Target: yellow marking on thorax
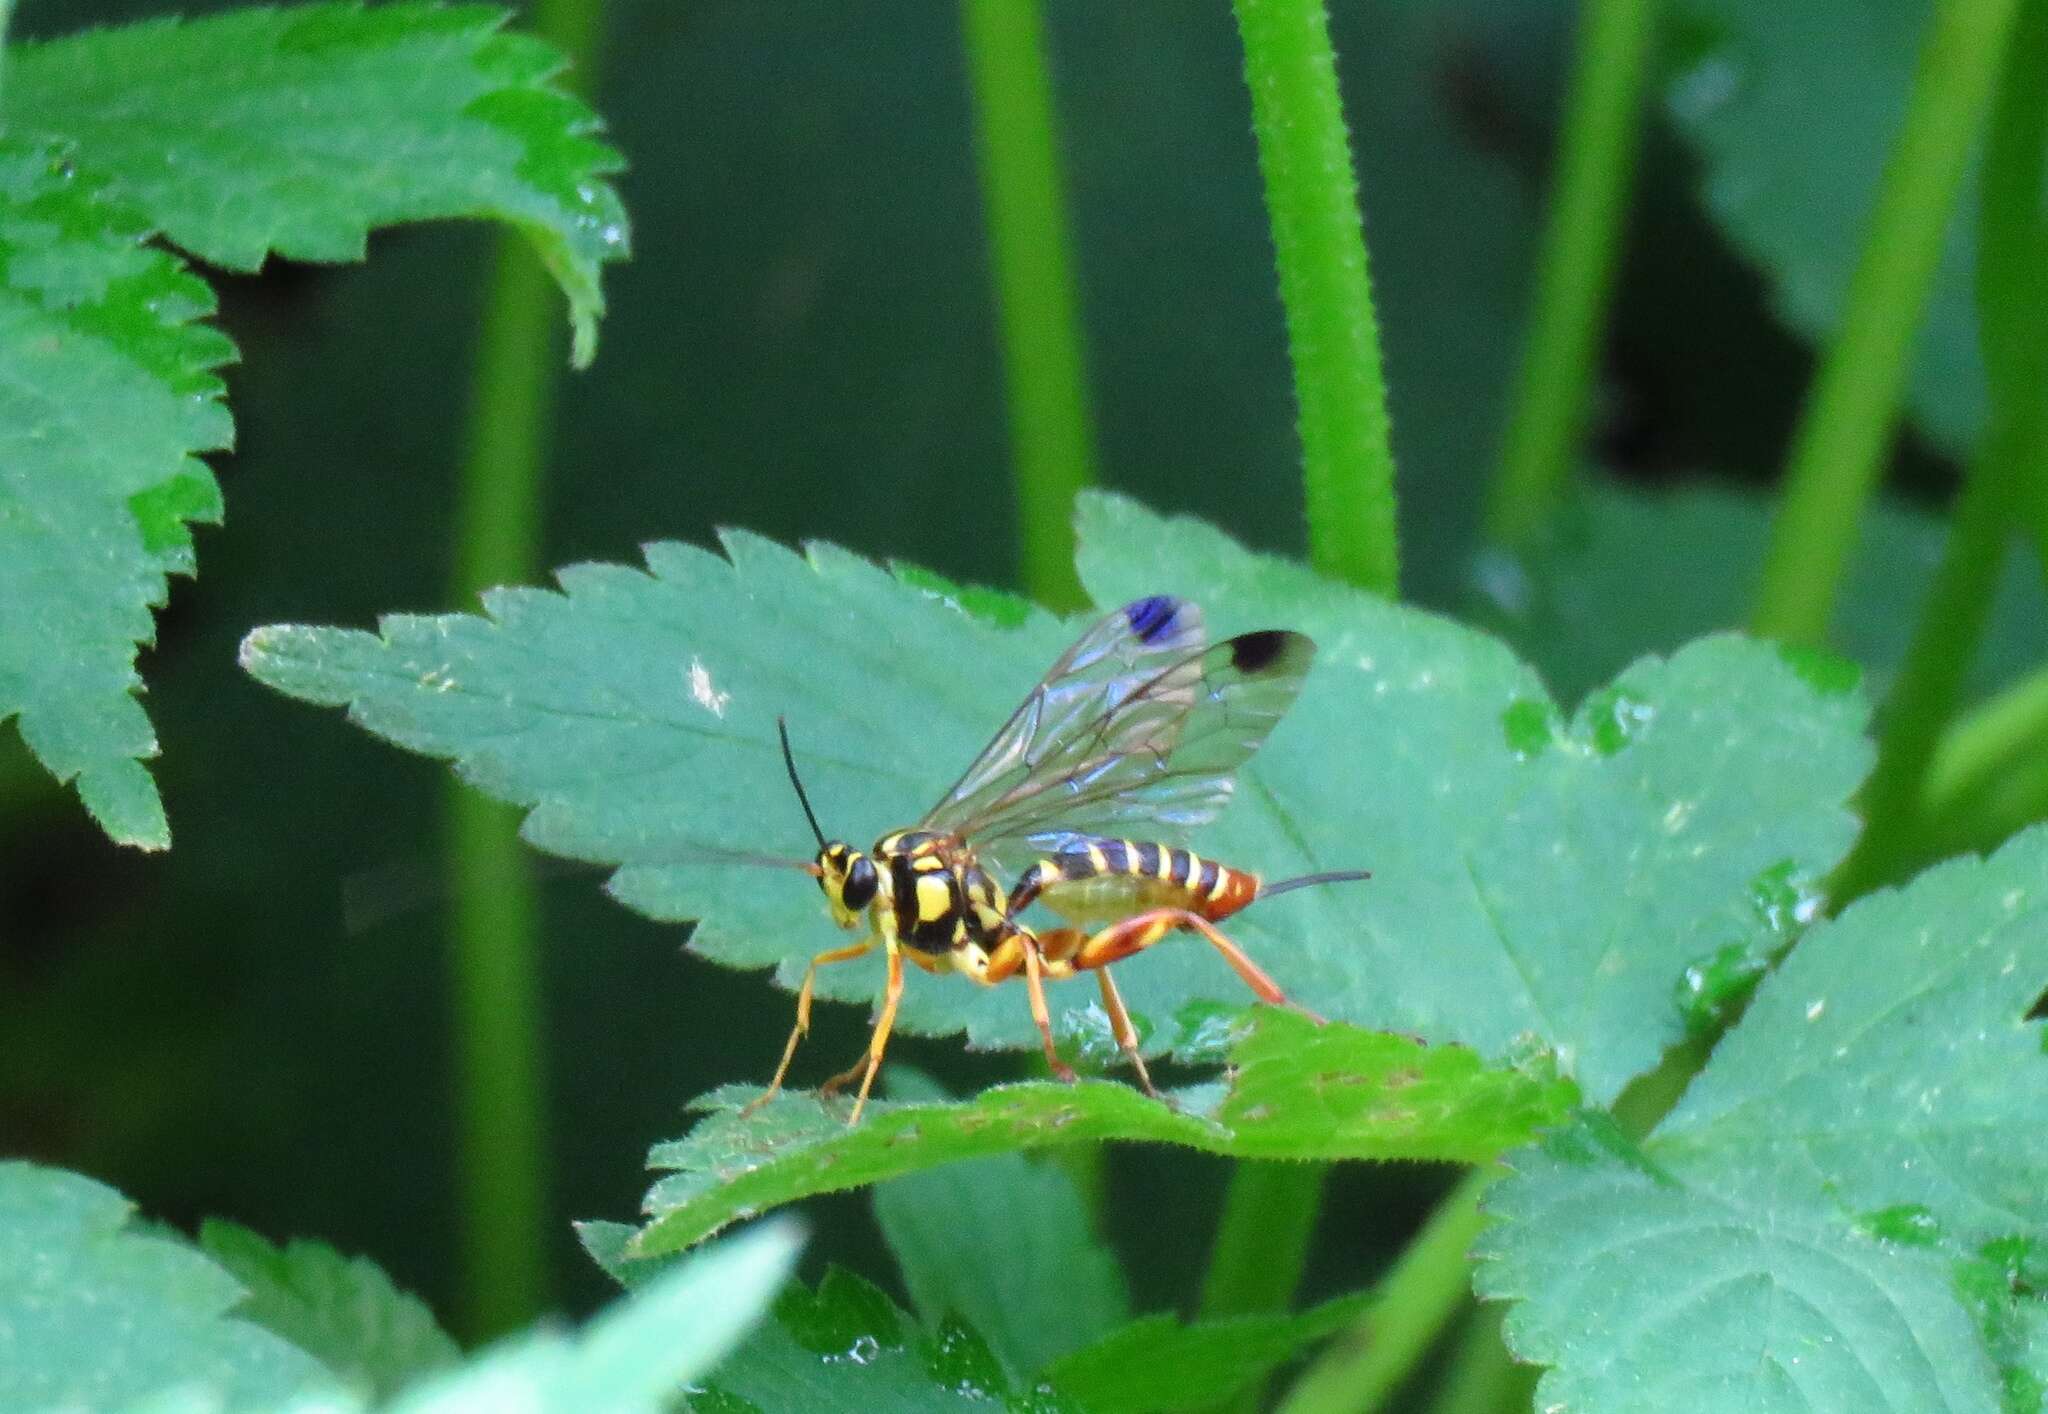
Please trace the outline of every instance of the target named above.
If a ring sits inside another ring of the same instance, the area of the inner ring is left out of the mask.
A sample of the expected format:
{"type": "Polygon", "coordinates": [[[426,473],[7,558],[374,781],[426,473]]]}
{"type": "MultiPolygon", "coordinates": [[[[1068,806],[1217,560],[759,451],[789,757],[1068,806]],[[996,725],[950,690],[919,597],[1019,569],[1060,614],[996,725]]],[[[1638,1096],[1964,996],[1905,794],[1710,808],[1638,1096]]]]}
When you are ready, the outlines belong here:
{"type": "Polygon", "coordinates": [[[932,922],[946,917],[952,910],[951,880],[942,872],[920,872],[916,881],[917,916],[921,922],[932,922]]]}

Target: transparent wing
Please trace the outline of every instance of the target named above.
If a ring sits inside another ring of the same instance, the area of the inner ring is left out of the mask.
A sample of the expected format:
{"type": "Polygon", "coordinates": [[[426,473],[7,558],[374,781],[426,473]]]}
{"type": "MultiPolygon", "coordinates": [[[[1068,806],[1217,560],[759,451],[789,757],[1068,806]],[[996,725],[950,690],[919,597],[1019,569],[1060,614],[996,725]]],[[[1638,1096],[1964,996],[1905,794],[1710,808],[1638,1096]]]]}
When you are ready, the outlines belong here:
{"type": "MultiPolygon", "coordinates": [[[[1010,769],[970,796],[948,799],[925,823],[968,838],[985,862],[1011,872],[1031,854],[1057,848],[1068,836],[1135,834],[1173,838],[1214,818],[1233,793],[1233,776],[1291,706],[1313,660],[1314,644],[1301,634],[1268,629],[1180,655],[1113,681],[1114,693],[1098,693],[1088,712],[1067,712],[1057,733],[1040,732],[1010,769]]],[[[1000,745],[1056,678],[1050,675],[998,738],[1000,745]]]]}
{"type": "Polygon", "coordinates": [[[927,828],[960,835],[1000,814],[1005,801],[1029,797],[1035,780],[1054,760],[1066,761],[1070,746],[1104,717],[1126,707],[1132,712],[1122,737],[1163,723],[1175,684],[1161,681],[1161,676],[1200,651],[1207,638],[1199,608],[1172,596],[1151,596],[1126,605],[1101,619],[1061,656],[922,823],[927,828]]]}

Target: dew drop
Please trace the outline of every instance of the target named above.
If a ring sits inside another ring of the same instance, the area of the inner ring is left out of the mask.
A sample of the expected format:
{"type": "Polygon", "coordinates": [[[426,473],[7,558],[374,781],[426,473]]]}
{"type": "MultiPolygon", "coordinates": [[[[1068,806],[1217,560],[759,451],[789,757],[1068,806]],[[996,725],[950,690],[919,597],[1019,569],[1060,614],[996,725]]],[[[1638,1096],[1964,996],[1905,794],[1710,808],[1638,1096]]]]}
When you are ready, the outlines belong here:
{"type": "Polygon", "coordinates": [[[857,1337],[847,1349],[840,1353],[821,1357],[826,1364],[840,1364],[847,1363],[864,1366],[878,1358],[881,1352],[880,1342],[873,1336],[864,1334],[857,1337]]]}
{"type": "Polygon", "coordinates": [[[1624,749],[1636,736],[1655,721],[1656,708],[1617,689],[1607,689],[1589,698],[1584,711],[1591,732],[1594,749],[1603,756],[1612,756],[1624,749]]]}
{"type": "Polygon", "coordinates": [[[1689,1035],[1708,1036],[1727,1023],[1749,997],[1768,966],[1768,959],[1752,950],[1746,942],[1732,942],[1687,964],[1675,988],[1674,1001],[1683,1018],[1689,1035]]]}

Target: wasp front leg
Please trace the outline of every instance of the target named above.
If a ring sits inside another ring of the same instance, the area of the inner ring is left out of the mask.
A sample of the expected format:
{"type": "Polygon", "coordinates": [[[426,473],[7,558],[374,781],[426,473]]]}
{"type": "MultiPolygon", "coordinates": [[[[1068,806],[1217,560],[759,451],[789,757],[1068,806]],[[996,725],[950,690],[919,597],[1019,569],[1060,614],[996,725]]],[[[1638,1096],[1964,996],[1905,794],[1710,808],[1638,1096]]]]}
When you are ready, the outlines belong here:
{"type": "Polygon", "coordinates": [[[796,1021],[770,1084],[762,1094],[742,1108],[739,1113],[743,1117],[756,1111],[779,1093],[801,1039],[808,1033],[817,971],[820,967],[863,957],[873,950],[879,940],[871,937],[858,944],[820,952],[809,963],[799,990],[796,1008],[796,1021]]]}
{"type": "Polygon", "coordinates": [[[904,976],[901,951],[894,938],[884,939],[887,952],[888,970],[884,999],[865,1055],[854,1066],[820,1085],[821,1095],[831,1095],[858,1078],[860,1083],[856,1101],[847,1122],[849,1127],[857,1124],[882,1064],[883,1056],[894,1024],[904,985],[904,976]]]}

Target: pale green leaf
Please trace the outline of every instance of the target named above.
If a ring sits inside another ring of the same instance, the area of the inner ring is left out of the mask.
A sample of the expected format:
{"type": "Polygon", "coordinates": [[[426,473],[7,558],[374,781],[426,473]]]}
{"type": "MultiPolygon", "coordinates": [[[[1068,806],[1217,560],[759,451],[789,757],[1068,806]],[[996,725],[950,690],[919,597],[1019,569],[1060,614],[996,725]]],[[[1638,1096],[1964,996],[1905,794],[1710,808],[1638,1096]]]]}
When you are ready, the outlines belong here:
{"type": "MultiPolygon", "coordinates": [[[[1294,1013],[1261,1009],[1229,1051],[1228,1081],[1174,1091],[1168,1106],[1119,1081],[1033,1082],[997,1086],[961,1103],[873,1101],[858,1126],[846,1125],[846,1101],[829,1108],[810,1096],[784,1095],[749,1117],[737,1112],[757,1092],[729,1086],[698,1102],[711,1113],[682,1140],[654,1147],[648,1166],[672,1172],[651,1189],[644,1206],[651,1219],[629,1250],[636,1257],[657,1256],[687,1246],[730,1222],[812,1194],[844,1190],[944,1164],[1015,1150],[1108,1139],[1174,1143],[1234,1157],[1483,1161],[1565,1117],[1575,1096],[1571,1084],[1513,1070],[1488,1070],[1464,1047],[1435,1047],[1335,1024],[1319,1028],[1294,1013]]],[[[1233,1027],[1213,1018],[1210,1039],[1230,1038],[1233,1027]]]]}
{"type": "MultiPolygon", "coordinates": [[[[1331,1017],[1473,1047],[1490,1060],[1549,1045],[1593,1099],[1606,1100],[1686,1031],[1676,988],[1686,966],[1731,947],[1763,951],[1780,941],[1779,888],[1826,873],[1854,830],[1841,805],[1867,766],[1862,699],[1834,671],[1729,637],[1639,664],[1567,721],[1530,671],[1485,635],[1330,584],[1296,564],[1253,554],[1195,522],[1161,520],[1123,501],[1092,497],[1083,509],[1083,574],[1100,603],[1177,590],[1204,604],[1217,634],[1276,624],[1306,629],[1323,647],[1302,699],[1243,777],[1238,802],[1196,846],[1268,876],[1347,865],[1372,868],[1371,883],[1306,891],[1245,913],[1231,928],[1291,994],[1331,1017]]],[[[563,569],[560,592],[509,589],[485,597],[489,616],[388,617],[378,634],[297,626],[259,629],[244,642],[243,663],[262,680],[306,700],[342,704],[368,729],[415,750],[456,758],[461,774],[486,792],[530,807],[525,836],[557,854],[622,865],[610,888],[656,919],[701,919],[690,946],[730,965],[778,967],[793,984],[808,954],[831,943],[813,886],[798,876],[688,856],[695,845],[807,857],[812,847],[776,750],[775,717],[786,712],[812,798],[828,828],[863,840],[919,818],[1074,632],[1043,614],[1004,633],[840,550],[815,545],[805,559],[747,534],[729,534],[724,557],[678,544],[649,546],[647,572],[596,564],[563,569]]],[[[1247,1000],[1228,968],[1197,941],[1176,939],[1120,966],[1119,979],[1151,1051],[1199,1049],[1215,1005],[1247,1000]]],[[[916,976],[898,1024],[926,1034],[962,1030],[978,1045],[1032,1045],[1034,1034],[1019,991],[916,976]]],[[[1053,990],[1061,1031],[1094,1035],[1101,1013],[1085,983],[1053,990]]],[[[821,973],[821,996],[873,998],[876,969],[849,965],[821,973]]]]}
{"type": "Polygon", "coordinates": [[[702,1250],[655,1276],[597,1316],[575,1336],[542,1331],[506,1341],[459,1369],[415,1385],[383,1408],[387,1414],[486,1414],[509,1408],[556,1414],[602,1409],[617,1414],[654,1414],[674,1407],[683,1391],[721,1365],[764,1316],[793,1269],[802,1240],[794,1224],[778,1219],[702,1250]]]}
{"type": "Polygon", "coordinates": [[[200,1227],[199,1242],[203,1250],[242,1283],[248,1292],[234,1314],[276,1334],[321,1361],[360,1395],[386,1398],[414,1378],[457,1363],[461,1353],[421,1300],[398,1289],[380,1268],[365,1258],[346,1258],[324,1243],[297,1239],[280,1248],[239,1224],[210,1219],[200,1227]]]}
{"type": "Polygon", "coordinates": [[[2039,1408],[2047,1388],[2048,1134],[2038,1122],[2048,1078],[2043,1026],[2026,1015],[2048,981],[2048,832],[2034,829],[1989,858],[1945,863],[1901,890],[1875,893],[1812,932],[1770,978],[1679,1105],[1638,1149],[1605,1121],[1588,1121],[1522,1156],[1487,1203],[1497,1220],[1482,1243],[1481,1294],[1518,1300],[1506,1332],[1520,1354],[1549,1365],[1537,1403],[1591,1409],[1960,1411],[2039,1408]]]}
{"type": "Polygon", "coordinates": [[[54,149],[0,139],[0,525],[0,721],[16,715],[22,736],[45,767],[74,786],[94,816],[114,840],[151,849],[170,843],[163,807],[142,761],[157,754],[156,736],[137,699],[136,647],[153,640],[152,608],[166,601],[168,575],[194,568],[187,522],[219,519],[219,489],[198,453],[228,447],[233,433],[214,370],[234,356],[227,338],[200,321],[214,310],[213,293],[169,254],[146,245],[146,226],[102,195],[97,183],[54,149]]]}
{"type": "Polygon", "coordinates": [[[3,117],[10,132],[72,143],[151,222],[196,257],[234,269],[253,270],[271,253],[308,261],[360,260],[368,230],[393,222],[489,217],[515,225],[533,242],[568,296],[579,366],[594,352],[602,264],[626,254],[626,217],[608,177],[622,163],[597,137],[596,117],[556,85],[561,57],[533,38],[500,32],[509,12],[481,5],[339,3],[235,10],[200,19],[166,18],[20,46],[10,51],[3,117]]]}
{"type": "Polygon", "coordinates": [[[78,1175],[18,1162],[0,1163],[0,1409],[113,1409],[171,1389],[190,1388],[217,1410],[273,1409],[300,1392],[331,1386],[332,1379],[312,1357],[260,1327],[231,1315],[244,1293],[233,1277],[182,1241],[131,1226],[132,1206],[111,1189],[78,1175]]]}
{"type": "MultiPolygon", "coordinates": [[[[1493,638],[1332,584],[1296,563],[1246,553],[1213,529],[1188,519],[1163,520],[1113,498],[1091,498],[1081,509],[1083,582],[1100,602],[1117,602],[1143,587],[1197,597],[1227,629],[1279,623],[1305,631],[1321,645],[1316,670],[1294,711],[1248,774],[1249,790],[1205,840],[1221,858],[1253,861],[1275,873],[1358,862],[1375,871],[1371,884],[1304,897],[1300,944],[1266,931],[1289,922],[1253,909],[1238,928],[1257,954],[1298,968],[1287,980],[1318,1009],[1358,1024],[1469,1044],[1491,1059],[1533,1042],[1550,1046],[1592,1102],[1605,1103],[1687,1031],[1679,984],[1687,969],[1730,949],[1755,954],[1780,947],[1812,905],[1796,896],[1803,881],[1824,877],[1855,832],[1843,805],[1868,767],[1864,706],[1848,666],[1731,637],[1703,639],[1662,660],[1642,659],[1565,718],[1532,673],[1493,638]]],[[[1148,1010],[1147,975],[1125,987],[1134,1009],[1148,1010]]]]}
{"type": "MultiPolygon", "coordinates": [[[[1703,161],[1702,193],[1707,208],[1767,278],[1779,313],[1790,326],[1819,341],[1830,337],[1839,323],[1887,158],[1896,142],[1920,49],[1935,7],[1926,0],[1868,0],[1849,15],[1832,7],[1765,0],[1676,0],[1673,31],[1679,37],[1682,61],[1667,90],[1667,111],[1703,161]]],[[[1921,331],[1908,396],[1913,416],[1934,441],[1953,454],[1968,452],[1987,418],[1988,399],[1974,304],[1975,175],[1960,194],[1921,331]]]]}
{"type": "MultiPolygon", "coordinates": [[[[872,1192],[876,1217],[901,1269],[906,1289],[928,1328],[954,1318],[979,1331],[1012,1378],[1034,1373],[1122,1325],[1129,1316],[1128,1295],[1115,1256],[1094,1233],[1087,1206],[1066,1170],[1010,1152],[944,1165],[882,1183],[872,1192]]],[[[907,1087],[899,1070],[891,1091],[897,1098],[943,1103],[947,1097],[928,1082],[907,1087]]]]}

